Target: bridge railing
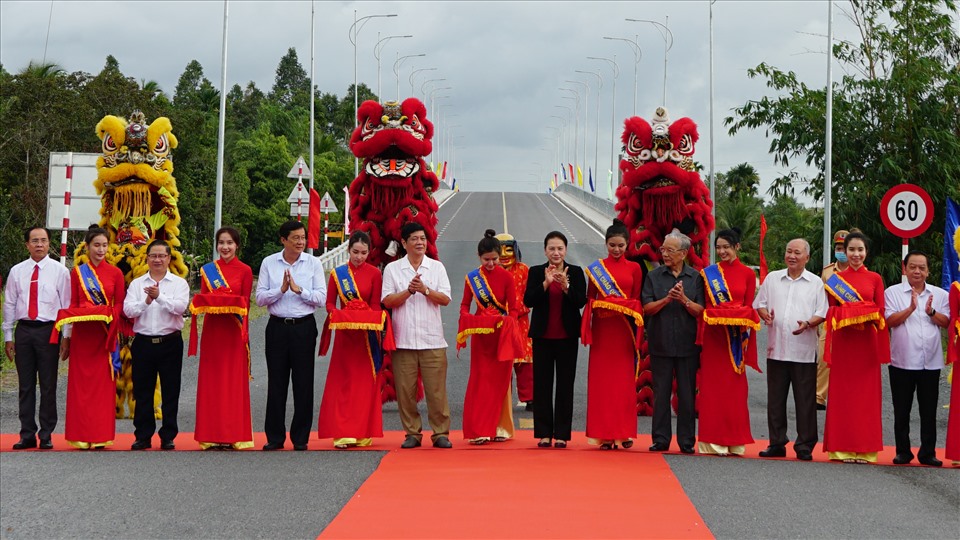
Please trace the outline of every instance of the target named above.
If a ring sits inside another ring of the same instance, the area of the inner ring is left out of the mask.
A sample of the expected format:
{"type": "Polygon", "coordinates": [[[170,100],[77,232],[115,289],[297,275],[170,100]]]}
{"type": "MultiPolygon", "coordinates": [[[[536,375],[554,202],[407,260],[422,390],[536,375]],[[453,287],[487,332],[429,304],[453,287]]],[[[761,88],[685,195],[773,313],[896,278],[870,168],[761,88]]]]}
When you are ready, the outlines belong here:
{"type": "Polygon", "coordinates": [[[319,258],[323,268],[327,273],[336,267],[345,263],[349,257],[349,253],[347,247],[347,243],[343,241],[340,245],[324,254],[322,254],[319,258]]]}
{"type": "Polygon", "coordinates": [[[570,184],[560,184],[555,191],[561,192],[566,196],[574,198],[593,209],[605,215],[614,216],[616,215],[613,202],[582,189],[576,187],[570,184]]]}

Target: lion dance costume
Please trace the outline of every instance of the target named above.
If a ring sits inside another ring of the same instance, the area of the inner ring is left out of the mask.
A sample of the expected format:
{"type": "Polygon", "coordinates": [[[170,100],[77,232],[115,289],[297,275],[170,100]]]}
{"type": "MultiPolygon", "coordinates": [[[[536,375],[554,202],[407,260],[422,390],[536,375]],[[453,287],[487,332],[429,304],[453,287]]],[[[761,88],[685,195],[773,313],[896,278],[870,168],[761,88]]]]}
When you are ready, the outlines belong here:
{"type": "MultiPolygon", "coordinates": [[[[109,231],[110,243],[106,261],[122,270],[127,286],[135,278],[147,272],[146,252],[148,244],[156,238],[170,243],[172,254],[169,271],[184,278],[189,272],[177,250],[180,218],[177,206],[178,195],[170,152],[178,145],[167,117],[158,118],[148,125],[142,112],[135,109],[128,120],[108,114],[96,125],[96,134],[101,139],[102,156],[97,159],[97,178],[94,185],[102,201],[99,225],[109,231]]],[[[121,338],[120,375],[117,379],[116,414],[118,418],[132,417],[135,404],[133,399],[129,342],[131,331],[129,325],[120,331],[127,336],[121,338]]],[[[75,252],[75,265],[87,262],[82,243],[75,252]]],[[[155,415],[160,418],[159,389],[155,399],[155,415]]]]}
{"type": "MultiPolygon", "coordinates": [[[[423,158],[432,152],[433,124],[427,120],[425,104],[414,98],[408,98],[401,103],[366,101],[360,105],[357,114],[358,126],[351,136],[350,147],[355,156],[363,160],[359,174],[351,184],[349,214],[351,231],[361,230],[370,235],[372,243],[367,262],[381,268],[396,258],[402,224],[416,221],[424,227],[428,243],[426,255],[438,259],[436,223],[438,206],[432,195],[439,185],[438,178],[428,167],[423,158]]],[[[390,359],[385,357],[381,377],[382,398],[384,402],[396,400],[390,359]]]]}
{"type": "MultiPolygon", "coordinates": [[[[625,119],[622,137],[625,156],[620,162],[622,181],[616,191],[617,199],[615,210],[630,232],[627,256],[648,270],[662,262],[659,249],[666,234],[676,228],[692,239],[687,262],[698,271],[709,263],[709,236],[714,227],[714,220],[711,214],[713,203],[708,189],[697,172],[693,157],[698,135],[696,125],[690,118],[681,118],[671,123],[665,108],[659,107],[649,123],[638,116],[625,119]]],[[[637,415],[652,415],[653,390],[649,356],[644,343],[637,371],[637,415]]]]}

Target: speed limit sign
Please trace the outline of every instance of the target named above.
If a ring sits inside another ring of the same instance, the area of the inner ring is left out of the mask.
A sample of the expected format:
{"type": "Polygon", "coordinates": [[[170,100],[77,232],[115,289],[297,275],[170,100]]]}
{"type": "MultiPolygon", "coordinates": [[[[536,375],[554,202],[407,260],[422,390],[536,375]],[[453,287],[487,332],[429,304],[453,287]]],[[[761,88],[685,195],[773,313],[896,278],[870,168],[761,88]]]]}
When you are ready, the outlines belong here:
{"type": "Polygon", "coordinates": [[[932,199],[925,190],[915,184],[900,184],[888,190],[880,202],[880,217],[885,226],[890,232],[903,239],[915,238],[925,232],[932,222],[934,211],[932,199]]]}

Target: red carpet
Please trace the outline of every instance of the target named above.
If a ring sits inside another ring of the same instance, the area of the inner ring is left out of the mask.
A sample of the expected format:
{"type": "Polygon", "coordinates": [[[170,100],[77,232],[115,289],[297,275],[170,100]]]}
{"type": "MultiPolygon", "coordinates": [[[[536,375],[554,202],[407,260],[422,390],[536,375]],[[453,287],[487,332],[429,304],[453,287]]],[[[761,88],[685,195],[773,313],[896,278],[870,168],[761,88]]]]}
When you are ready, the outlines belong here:
{"type": "Polygon", "coordinates": [[[615,452],[590,451],[583,447],[563,449],[509,448],[501,444],[472,447],[460,444],[453,450],[420,449],[391,451],[319,538],[712,538],[712,535],[662,456],[615,452]],[[639,504],[635,492],[637,486],[657,495],[639,504]]]}

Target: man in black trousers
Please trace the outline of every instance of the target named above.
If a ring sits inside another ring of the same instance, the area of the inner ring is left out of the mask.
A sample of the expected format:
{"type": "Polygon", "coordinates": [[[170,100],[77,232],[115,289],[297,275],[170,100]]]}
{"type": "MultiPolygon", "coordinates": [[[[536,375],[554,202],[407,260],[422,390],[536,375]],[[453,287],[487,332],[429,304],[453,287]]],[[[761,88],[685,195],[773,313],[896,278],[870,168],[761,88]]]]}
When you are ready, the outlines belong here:
{"type": "Polygon", "coordinates": [[[327,293],[323,269],[319,259],[303,252],[307,241],[305,226],[298,221],[288,221],[280,227],[279,236],[283,250],[262,260],[255,297],[258,305],[267,307],[270,317],[266,328],[265,351],[268,374],[268,392],[264,427],[267,441],[262,450],[269,451],[283,449],[286,436],[285,416],[287,394],[291,378],[293,383],[294,412],[289,433],[295,451],[306,450],[313,421],[314,364],[316,356],[318,329],[314,313],[315,309],[324,305],[327,293]]]}
{"type": "Polygon", "coordinates": [[[700,356],[700,346],[696,345],[697,323],[705,302],[703,281],[700,273],[684,263],[691,244],[691,239],[674,228],[665,238],[660,250],[664,265],[651,270],[644,281],[641,296],[643,305],[647,340],[653,376],[654,408],[652,419],[652,445],[649,451],[665,451],[669,449],[671,438],[671,393],[673,380],[676,376],[678,402],[677,441],[682,453],[693,453],[696,440],[695,388],[700,356]]]}
{"type": "MultiPolygon", "coordinates": [[[[19,386],[19,398],[20,440],[12,446],[17,450],[37,447],[37,434],[40,449],[53,449],[51,435],[58,421],[56,394],[58,370],[58,344],[50,344],[50,336],[60,309],[68,308],[71,300],[71,284],[69,270],[48,256],[50,244],[48,231],[42,227],[31,227],[24,232],[24,239],[30,258],[12,267],[7,278],[3,308],[3,330],[6,356],[16,364],[19,386]],[[36,391],[38,379],[40,389],[39,432],[36,419],[36,391]]],[[[65,358],[69,351],[69,333],[65,331],[59,347],[59,358],[65,358]]]]}

